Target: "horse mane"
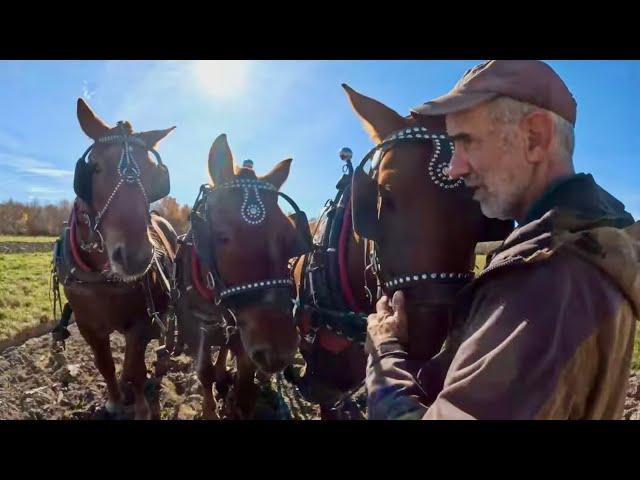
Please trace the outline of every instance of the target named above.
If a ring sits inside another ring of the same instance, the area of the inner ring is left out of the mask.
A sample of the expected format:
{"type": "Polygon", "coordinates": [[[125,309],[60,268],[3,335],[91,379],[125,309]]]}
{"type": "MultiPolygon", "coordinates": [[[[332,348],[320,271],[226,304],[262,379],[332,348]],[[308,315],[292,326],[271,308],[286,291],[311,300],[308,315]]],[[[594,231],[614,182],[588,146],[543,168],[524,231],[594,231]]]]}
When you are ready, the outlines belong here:
{"type": "MultiPolygon", "coordinates": [[[[240,167],[235,164],[233,164],[234,175],[239,178],[250,179],[257,180],[257,176],[252,168],[240,167]]],[[[216,182],[210,179],[209,182],[210,185],[215,188],[216,182]]]]}
{"type": "Polygon", "coordinates": [[[153,246],[157,256],[161,258],[168,257],[172,262],[175,261],[175,257],[176,253],[169,238],[170,236],[175,241],[177,238],[177,234],[170,223],[158,212],[154,210],[151,213],[151,224],[148,233],[149,240],[152,245],[153,246]]]}
{"type": "Polygon", "coordinates": [[[132,126],[129,121],[123,121],[123,125],[128,134],[132,134],[133,133],[133,129],[132,126]]]}
{"type": "Polygon", "coordinates": [[[254,170],[250,168],[243,167],[239,167],[234,164],[233,166],[234,168],[234,173],[237,177],[241,178],[250,179],[257,179],[257,177],[254,170]]]}

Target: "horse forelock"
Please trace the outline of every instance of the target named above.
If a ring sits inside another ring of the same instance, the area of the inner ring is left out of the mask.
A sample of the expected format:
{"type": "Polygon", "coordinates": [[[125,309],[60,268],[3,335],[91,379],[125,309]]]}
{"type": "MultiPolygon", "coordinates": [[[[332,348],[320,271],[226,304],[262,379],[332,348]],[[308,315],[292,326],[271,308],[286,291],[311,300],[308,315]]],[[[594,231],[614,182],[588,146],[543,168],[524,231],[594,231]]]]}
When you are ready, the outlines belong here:
{"type": "Polygon", "coordinates": [[[236,176],[239,178],[256,180],[258,178],[257,177],[254,170],[250,168],[242,167],[235,167],[237,168],[235,172],[236,176]]]}

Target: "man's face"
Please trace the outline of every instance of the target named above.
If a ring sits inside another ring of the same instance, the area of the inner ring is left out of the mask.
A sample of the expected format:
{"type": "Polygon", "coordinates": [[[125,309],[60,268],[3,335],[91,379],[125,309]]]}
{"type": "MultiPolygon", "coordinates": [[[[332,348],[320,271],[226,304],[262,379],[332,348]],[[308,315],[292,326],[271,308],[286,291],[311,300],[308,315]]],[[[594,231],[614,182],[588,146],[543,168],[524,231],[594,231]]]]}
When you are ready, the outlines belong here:
{"type": "Polygon", "coordinates": [[[518,124],[505,124],[501,122],[493,122],[489,115],[488,104],[485,103],[471,109],[446,116],[447,133],[453,138],[455,145],[455,152],[451,160],[449,175],[454,178],[463,178],[466,185],[473,190],[474,199],[480,203],[483,214],[490,218],[507,219],[517,219],[524,214],[525,202],[525,193],[532,178],[533,166],[526,161],[526,144],[524,136],[518,124]]]}

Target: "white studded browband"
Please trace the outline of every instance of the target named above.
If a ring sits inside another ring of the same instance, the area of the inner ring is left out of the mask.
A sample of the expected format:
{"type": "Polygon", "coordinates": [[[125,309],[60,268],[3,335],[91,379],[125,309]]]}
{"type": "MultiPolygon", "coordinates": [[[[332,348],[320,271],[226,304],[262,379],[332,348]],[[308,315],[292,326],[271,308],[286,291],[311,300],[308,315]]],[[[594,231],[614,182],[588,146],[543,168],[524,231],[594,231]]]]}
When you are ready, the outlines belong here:
{"type": "Polygon", "coordinates": [[[386,288],[390,289],[400,285],[404,286],[410,284],[420,282],[427,280],[468,280],[474,278],[474,273],[472,272],[457,273],[453,272],[443,272],[439,273],[435,272],[429,272],[431,273],[426,273],[406,275],[397,277],[385,283],[386,288]]]}
{"type": "MultiPolygon", "coordinates": [[[[125,135],[121,134],[116,134],[112,135],[106,135],[100,138],[96,141],[99,143],[113,143],[122,142],[125,137],[125,135]]],[[[127,134],[126,137],[127,141],[137,144],[147,149],[147,144],[138,136],[141,134],[127,134]]]]}
{"type": "Polygon", "coordinates": [[[267,182],[251,179],[236,179],[214,188],[242,188],[244,196],[240,214],[243,220],[248,223],[254,225],[262,223],[266,217],[266,210],[260,195],[259,190],[264,190],[277,192],[277,188],[273,185],[267,182]],[[250,200],[250,189],[252,189],[256,200],[250,200]]]}
{"type": "Polygon", "coordinates": [[[266,288],[285,287],[289,287],[293,286],[293,281],[287,277],[286,279],[277,279],[252,282],[232,287],[223,290],[219,293],[220,298],[227,298],[239,293],[245,293],[254,290],[261,290],[266,288]]]}
{"type": "Polygon", "coordinates": [[[456,188],[463,185],[463,178],[455,180],[450,178],[448,173],[449,169],[448,163],[440,164],[436,164],[441,151],[441,141],[444,140],[448,141],[450,149],[453,154],[455,148],[453,143],[447,135],[429,133],[425,127],[411,127],[393,133],[383,140],[382,144],[398,140],[419,138],[417,139],[429,139],[433,140],[434,146],[433,152],[428,164],[428,173],[432,181],[441,188],[448,189],[456,188]]]}
{"type": "MultiPolygon", "coordinates": [[[[236,179],[216,187],[225,189],[236,188],[242,188],[244,192],[244,197],[241,209],[241,216],[245,222],[254,225],[261,223],[266,217],[266,211],[258,190],[263,190],[277,192],[277,188],[270,183],[253,179],[236,179]],[[255,196],[255,201],[251,202],[249,198],[249,190],[252,188],[255,196]]],[[[221,299],[227,298],[234,295],[267,288],[288,287],[293,286],[293,281],[289,278],[279,278],[247,283],[227,288],[221,291],[219,295],[221,299]]],[[[208,285],[210,289],[213,289],[213,285],[208,285]]]]}
{"type": "Polygon", "coordinates": [[[141,173],[138,164],[131,155],[133,153],[129,142],[137,144],[145,148],[148,148],[145,142],[136,134],[127,134],[124,130],[122,122],[118,122],[118,126],[120,126],[123,133],[103,136],[97,139],[96,143],[106,144],[115,143],[123,143],[123,148],[118,166],[118,172],[121,178],[120,179],[111,193],[102,209],[96,214],[93,227],[94,231],[99,233],[98,228],[111,203],[119,189],[124,182],[137,184],[141,191],[147,204],[150,203],[145,189],[140,178],[141,173]],[[126,170],[130,170],[129,174],[126,170]]]}
{"type": "Polygon", "coordinates": [[[388,136],[382,143],[384,143],[398,139],[410,138],[441,139],[447,139],[447,135],[443,134],[437,134],[429,133],[425,127],[411,127],[409,128],[403,129],[395,132],[388,136]]]}

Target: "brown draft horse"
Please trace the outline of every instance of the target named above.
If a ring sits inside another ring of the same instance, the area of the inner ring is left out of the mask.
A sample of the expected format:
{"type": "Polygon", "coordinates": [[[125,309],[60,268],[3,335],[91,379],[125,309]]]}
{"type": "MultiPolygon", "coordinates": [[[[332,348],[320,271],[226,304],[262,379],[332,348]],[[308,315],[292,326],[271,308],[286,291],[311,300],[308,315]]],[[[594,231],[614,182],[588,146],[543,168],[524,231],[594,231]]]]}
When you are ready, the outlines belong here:
{"type": "Polygon", "coordinates": [[[181,242],[177,257],[177,284],[180,294],[176,310],[181,338],[177,342],[178,349],[185,343],[190,354],[196,356],[197,372],[203,395],[203,418],[218,419],[212,388],[214,382],[219,395],[225,395],[230,379],[226,366],[227,353],[231,351],[237,359],[237,373],[233,385],[235,400],[231,413],[234,418],[252,418],[259,390],[253,381],[257,370],[267,376],[280,371],[293,361],[300,340],[292,316],[293,285],[288,268],[289,259],[311,249],[307,220],[291,200],[279,191],[289,175],[291,159],[281,161],[268,174],[258,177],[251,166],[236,167],[225,135],[220,135],[210,148],[208,164],[210,184],[202,186],[191,215],[191,229],[181,242]],[[277,204],[278,196],[284,196],[293,206],[297,213],[289,219],[277,204]],[[211,347],[220,347],[214,368],[211,356],[211,347]]]}
{"type": "Polygon", "coordinates": [[[301,334],[300,351],[306,363],[303,376],[296,376],[291,368],[287,370],[287,379],[295,384],[305,399],[320,406],[321,420],[363,418],[348,395],[360,387],[364,378],[366,359],[363,348],[365,325],[364,317],[373,311],[376,291],[376,281],[371,269],[366,270],[367,263],[366,240],[354,234],[351,226],[350,187],[351,175],[347,172],[338,184],[339,192],[329,208],[324,210],[318,221],[311,222],[311,229],[314,233],[315,252],[298,258],[293,272],[301,305],[296,315],[301,334]],[[334,247],[338,258],[329,257],[334,247]],[[361,314],[361,319],[354,318],[353,314],[361,314]],[[358,330],[363,331],[359,339],[358,330]]]}
{"type": "Polygon", "coordinates": [[[156,401],[151,410],[144,394],[147,373],[145,350],[150,340],[161,336],[160,324],[164,324],[169,303],[167,274],[159,266],[172,261],[177,244],[177,237],[171,225],[158,215],[149,213],[150,203],[170,193],[168,171],[155,150],[158,143],[175,128],[135,133],[128,122],[121,122],[113,129],[99,119],[83,100],[78,99],[77,114],[82,131],[95,142],[77,163],[74,186],[77,196],[71,215],[69,225],[59,243],[62,247],[56,267],[58,276],[73,311],[79,331],[93,351],[96,366],[105,380],[108,394],[107,409],[110,413],[119,413],[124,395],[132,391],[136,419],[160,418],[159,405],[156,401]],[[116,330],[123,333],[126,339],[125,357],[120,382],[116,381],[115,367],[110,346],[110,334],[116,330]],[[152,162],[149,152],[154,154],[158,163],[152,162]]]}
{"type": "MultiPolygon", "coordinates": [[[[363,171],[364,160],[353,175],[350,207],[354,228],[346,244],[347,286],[361,311],[368,305],[368,313],[374,311],[373,303],[367,301],[366,290],[389,295],[401,288],[406,294],[410,335],[409,355],[416,359],[432,358],[440,351],[452,328],[452,312],[457,292],[472,279],[476,243],[504,239],[513,228],[513,223],[489,219],[483,215],[463,183],[451,181],[446,173],[453,148],[446,139],[444,120],[439,118],[411,116],[403,117],[388,107],[343,85],[352,106],[377,148],[371,151],[368,157],[373,157],[375,175],[373,179],[363,171]],[[376,273],[379,289],[371,275],[371,271],[376,273]]],[[[321,404],[322,418],[345,418],[327,407],[364,380],[366,359],[362,346],[340,339],[342,345],[336,349],[336,334],[321,326],[316,335],[332,339],[311,344],[301,341],[301,351],[307,363],[307,372],[300,380],[310,398],[321,404]]],[[[300,261],[294,275],[299,286],[303,273],[300,261]]],[[[344,282],[338,289],[345,291],[344,282]]]]}

